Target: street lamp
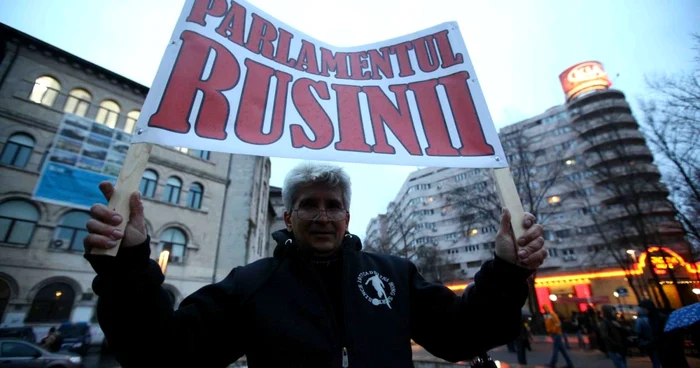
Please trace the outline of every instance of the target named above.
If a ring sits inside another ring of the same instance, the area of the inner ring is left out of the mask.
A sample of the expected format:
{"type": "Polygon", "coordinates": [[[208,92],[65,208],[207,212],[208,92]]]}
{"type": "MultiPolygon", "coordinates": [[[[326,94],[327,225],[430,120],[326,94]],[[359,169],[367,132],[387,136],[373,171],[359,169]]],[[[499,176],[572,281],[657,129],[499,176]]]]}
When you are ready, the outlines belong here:
{"type": "Polygon", "coordinates": [[[619,293],[616,291],[613,292],[614,297],[619,298],[619,293]]]}
{"type": "Polygon", "coordinates": [[[700,288],[693,288],[692,291],[694,294],[699,295],[700,295],[700,288]]]}
{"type": "Polygon", "coordinates": [[[163,250],[160,254],[159,256],[158,263],[160,267],[163,274],[164,276],[166,271],[169,260],[169,256],[170,252],[167,250],[163,250]]]}
{"type": "Polygon", "coordinates": [[[632,249],[628,249],[627,251],[626,249],[626,253],[630,255],[636,263],[637,260],[636,257],[636,251],[632,249]]]}
{"type": "Polygon", "coordinates": [[[550,293],[549,298],[552,302],[556,302],[558,299],[558,298],[555,294],[551,294],[550,293]]]}

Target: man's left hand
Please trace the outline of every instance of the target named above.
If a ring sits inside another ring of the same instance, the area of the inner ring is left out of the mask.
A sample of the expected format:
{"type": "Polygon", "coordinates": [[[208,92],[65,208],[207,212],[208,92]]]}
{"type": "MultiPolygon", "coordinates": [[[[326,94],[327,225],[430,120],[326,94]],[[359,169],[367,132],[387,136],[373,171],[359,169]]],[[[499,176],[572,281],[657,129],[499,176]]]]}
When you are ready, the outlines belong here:
{"type": "Polygon", "coordinates": [[[537,269],[544,261],[548,255],[546,249],[544,249],[544,232],[542,226],[536,223],[535,216],[526,212],[523,219],[523,226],[526,231],[524,235],[516,241],[514,237],[511,225],[511,215],[509,211],[504,208],[498,232],[495,241],[495,251],[496,255],[506,261],[524,268],[533,269],[537,269]]]}

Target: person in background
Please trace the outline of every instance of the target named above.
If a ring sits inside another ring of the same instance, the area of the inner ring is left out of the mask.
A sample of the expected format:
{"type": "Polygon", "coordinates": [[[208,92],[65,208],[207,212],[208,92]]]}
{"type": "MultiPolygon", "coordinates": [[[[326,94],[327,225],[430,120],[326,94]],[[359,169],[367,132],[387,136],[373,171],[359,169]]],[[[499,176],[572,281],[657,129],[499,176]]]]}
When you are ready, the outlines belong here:
{"type": "Polygon", "coordinates": [[[41,340],[40,345],[47,350],[51,352],[56,352],[60,350],[61,343],[60,341],[61,339],[60,334],[55,327],[50,327],[48,335],[41,340]]]}
{"type": "Polygon", "coordinates": [[[607,305],[603,307],[603,317],[599,325],[602,346],[603,344],[608,355],[613,362],[616,368],[627,368],[626,357],[627,353],[626,342],[626,333],[622,325],[617,320],[617,312],[614,306],[607,305]]]}
{"type": "Polygon", "coordinates": [[[644,300],[639,303],[638,317],[635,324],[635,332],[638,337],[638,345],[641,352],[649,357],[652,364],[652,368],[660,368],[661,366],[659,355],[659,345],[663,332],[664,327],[660,318],[659,312],[650,300],[644,300]]]}
{"type": "Polygon", "coordinates": [[[566,319],[561,313],[557,313],[557,315],[562,324],[562,337],[563,341],[565,344],[566,349],[571,349],[570,346],[568,339],[567,331],[569,328],[569,323],[566,319]]]}
{"type": "Polygon", "coordinates": [[[558,316],[550,309],[548,305],[544,305],[545,313],[545,327],[547,332],[551,337],[553,341],[553,351],[549,366],[550,367],[556,367],[559,353],[561,352],[567,364],[567,368],[573,367],[573,363],[566,349],[562,340],[562,331],[561,322],[558,316]]]}
{"type": "Polygon", "coordinates": [[[582,350],[586,349],[586,344],[584,339],[585,329],[585,324],[583,314],[578,312],[574,312],[572,316],[572,324],[576,332],[578,344],[578,347],[582,350]]]}
{"type": "Polygon", "coordinates": [[[514,341],[515,348],[517,355],[518,363],[523,365],[527,364],[526,350],[529,346],[530,334],[529,328],[527,322],[527,317],[523,316],[521,324],[520,334],[514,341]]]}

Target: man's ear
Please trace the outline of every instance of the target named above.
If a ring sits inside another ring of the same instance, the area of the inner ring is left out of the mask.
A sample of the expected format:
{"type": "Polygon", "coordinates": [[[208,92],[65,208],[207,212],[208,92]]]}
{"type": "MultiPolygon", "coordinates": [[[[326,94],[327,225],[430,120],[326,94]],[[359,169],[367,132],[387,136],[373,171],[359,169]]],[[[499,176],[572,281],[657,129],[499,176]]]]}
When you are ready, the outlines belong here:
{"type": "Polygon", "coordinates": [[[285,211],[284,214],[284,220],[287,230],[290,231],[292,230],[292,224],[291,219],[292,215],[289,212],[285,211]]]}

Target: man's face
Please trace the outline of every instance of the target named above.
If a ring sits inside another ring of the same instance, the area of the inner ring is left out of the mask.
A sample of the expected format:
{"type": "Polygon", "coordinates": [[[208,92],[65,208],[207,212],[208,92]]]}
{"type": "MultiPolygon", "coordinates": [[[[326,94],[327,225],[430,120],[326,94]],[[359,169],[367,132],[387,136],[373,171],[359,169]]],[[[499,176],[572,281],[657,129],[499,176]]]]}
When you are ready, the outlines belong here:
{"type": "Polygon", "coordinates": [[[309,246],[314,253],[323,254],[331,253],[340,246],[349,223],[349,214],[343,204],[343,199],[340,187],[329,187],[325,185],[314,184],[300,189],[297,194],[291,212],[285,212],[284,217],[288,230],[292,231],[296,240],[305,246],[309,246]],[[334,222],[331,214],[342,215],[334,222]],[[315,219],[312,219],[316,213],[315,219]]]}

